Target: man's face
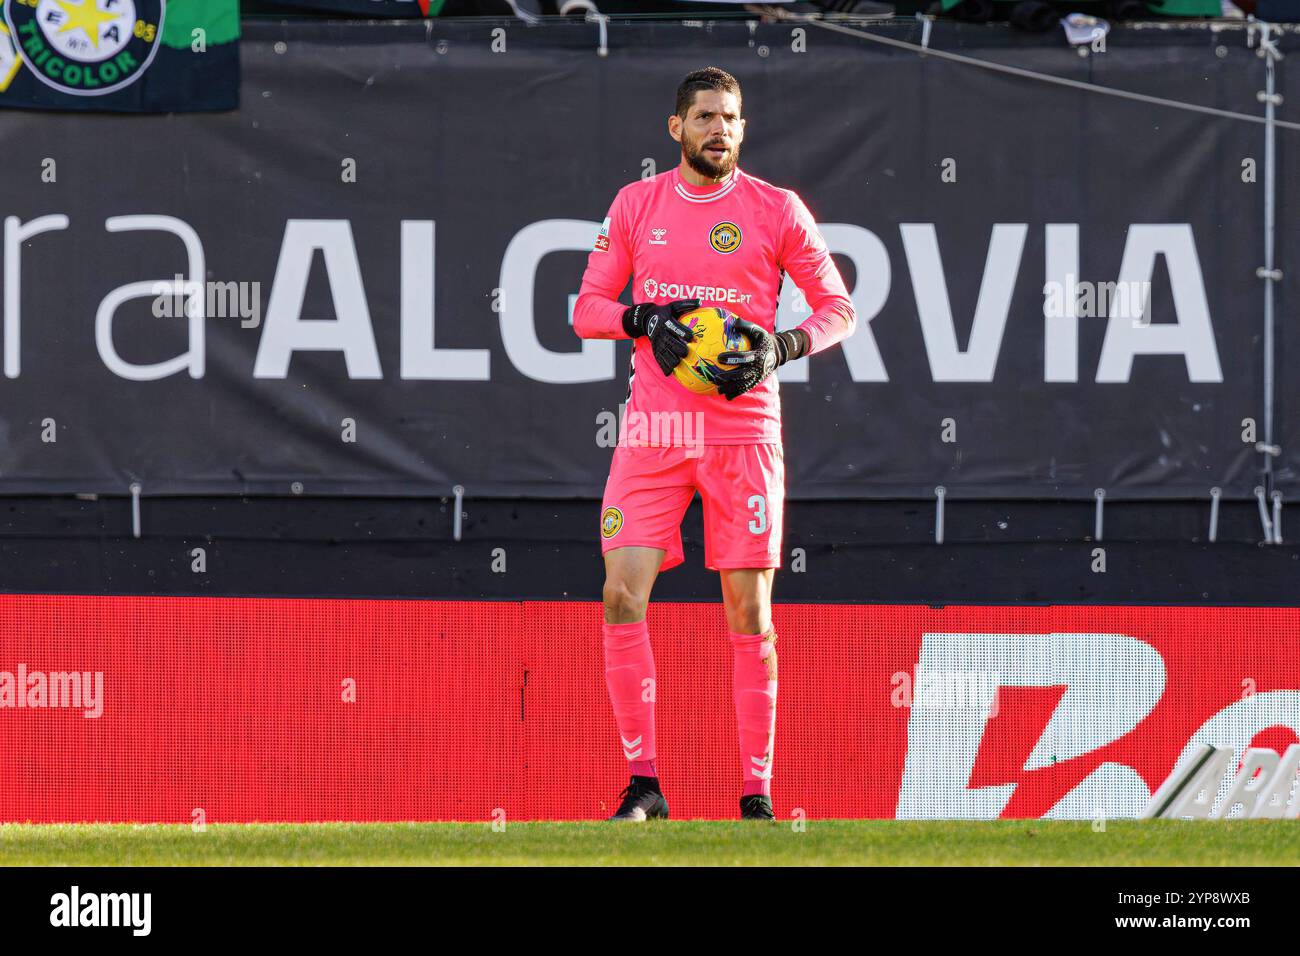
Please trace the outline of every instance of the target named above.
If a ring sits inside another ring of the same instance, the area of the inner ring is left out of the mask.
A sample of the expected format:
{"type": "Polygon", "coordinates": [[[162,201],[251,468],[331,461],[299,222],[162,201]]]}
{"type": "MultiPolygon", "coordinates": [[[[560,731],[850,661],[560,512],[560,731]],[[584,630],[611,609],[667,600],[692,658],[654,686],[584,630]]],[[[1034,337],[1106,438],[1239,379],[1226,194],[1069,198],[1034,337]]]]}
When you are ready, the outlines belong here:
{"type": "Polygon", "coordinates": [[[670,119],[670,132],[680,141],[684,158],[692,168],[703,176],[715,179],[725,178],[736,166],[743,137],[745,122],[740,116],[740,105],[735,94],[711,90],[697,91],[684,122],[676,115],[670,119]]]}

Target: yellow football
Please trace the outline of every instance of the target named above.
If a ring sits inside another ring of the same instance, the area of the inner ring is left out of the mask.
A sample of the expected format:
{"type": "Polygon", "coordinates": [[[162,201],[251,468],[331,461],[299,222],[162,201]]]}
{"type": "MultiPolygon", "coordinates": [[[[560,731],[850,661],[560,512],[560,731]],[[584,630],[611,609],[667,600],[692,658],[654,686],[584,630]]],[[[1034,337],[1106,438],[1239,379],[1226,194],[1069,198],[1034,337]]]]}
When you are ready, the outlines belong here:
{"type": "Polygon", "coordinates": [[[735,366],[716,361],[723,352],[747,350],[750,346],[748,337],[732,328],[734,323],[739,317],[719,307],[702,307],[679,316],[677,320],[692,332],[688,355],[674,368],[674,376],[686,389],[698,394],[717,394],[716,377],[718,372],[735,366]]]}

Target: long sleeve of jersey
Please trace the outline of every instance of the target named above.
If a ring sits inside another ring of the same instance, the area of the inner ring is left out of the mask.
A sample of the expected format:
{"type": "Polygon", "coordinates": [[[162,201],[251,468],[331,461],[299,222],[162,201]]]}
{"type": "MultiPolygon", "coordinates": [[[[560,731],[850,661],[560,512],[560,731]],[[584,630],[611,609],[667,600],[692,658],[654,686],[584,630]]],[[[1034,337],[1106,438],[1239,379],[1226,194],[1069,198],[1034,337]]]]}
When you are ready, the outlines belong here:
{"type": "Polygon", "coordinates": [[[809,336],[811,355],[830,347],[850,335],[856,326],[856,312],[843,281],[807,207],[797,195],[789,193],[780,265],[803,294],[813,313],[798,326],[809,336]]]}
{"type": "Polygon", "coordinates": [[[589,254],[588,262],[574,310],[573,327],[578,337],[594,339],[625,339],[629,337],[623,328],[622,317],[627,307],[617,300],[627,283],[632,271],[631,245],[628,239],[625,196],[621,190],[616,196],[596,238],[595,246],[589,254]]]}

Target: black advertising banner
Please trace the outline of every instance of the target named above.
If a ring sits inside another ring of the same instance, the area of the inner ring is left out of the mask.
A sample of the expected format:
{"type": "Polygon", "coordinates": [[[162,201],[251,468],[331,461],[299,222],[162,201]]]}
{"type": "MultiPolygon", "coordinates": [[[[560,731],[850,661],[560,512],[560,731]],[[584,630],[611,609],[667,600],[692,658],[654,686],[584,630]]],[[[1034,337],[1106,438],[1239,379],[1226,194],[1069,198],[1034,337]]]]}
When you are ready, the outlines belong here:
{"type": "Polygon", "coordinates": [[[238,106],[239,78],[239,0],[3,0],[4,21],[0,26],[0,106],[52,110],[148,112],[231,110],[238,106]]]}
{"type": "MultiPolygon", "coordinates": [[[[705,64],[721,65],[741,79],[748,127],[740,165],[749,173],[799,192],[818,220],[856,301],[859,329],[843,346],[781,369],[788,490],[792,497],[931,495],[1090,498],[1098,487],[1112,497],[1247,497],[1258,481],[1264,402],[1262,333],[1263,127],[1004,75],[813,29],[799,42],[786,24],[611,22],[604,58],[596,24],[434,20],[421,23],[245,23],[241,109],[221,114],[98,117],[16,111],[0,129],[6,214],[0,491],[122,492],[137,480],[145,493],[445,494],[458,483],[474,496],[599,496],[609,467],[611,422],[625,396],[630,343],[577,340],[569,318],[589,249],[615,192],[630,179],[671,168],[679,156],[664,127],[681,76],[705,64]]],[[[1107,52],[1081,56],[1053,38],[1024,39],[1002,29],[937,26],[933,46],[1105,86],[1258,114],[1264,67],[1239,30],[1112,31],[1107,52]]],[[[1278,374],[1278,436],[1295,428],[1294,375],[1278,374]]],[[[1294,132],[1280,131],[1278,183],[1295,177],[1294,132]]],[[[780,325],[798,324],[801,302],[786,283],[780,325]]],[[[1277,459],[1279,488],[1295,486],[1295,456],[1277,459]]],[[[1286,203],[1279,206],[1279,262],[1291,246],[1286,203]]],[[[903,23],[871,29],[919,41],[919,29],[903,23]]],[[[1279,336],[1292,335],[1284,316],[1288,272],[1279,295],[1279,336]]]]}

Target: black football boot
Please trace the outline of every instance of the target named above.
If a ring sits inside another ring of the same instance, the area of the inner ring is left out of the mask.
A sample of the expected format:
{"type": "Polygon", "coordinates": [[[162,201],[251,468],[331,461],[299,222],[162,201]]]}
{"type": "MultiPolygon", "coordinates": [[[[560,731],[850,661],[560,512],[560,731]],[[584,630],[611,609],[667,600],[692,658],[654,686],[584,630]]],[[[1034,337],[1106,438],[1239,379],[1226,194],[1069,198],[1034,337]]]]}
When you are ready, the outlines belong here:
{"type": "Polygon", "coordinates": [[[775,822],[775,816],[770,797],[760,794],[742,796],[740,803],[742,820],[759,820],[775,822]]]}
{"type": "Polygon", "coordinates": [[[622,801],[616,813],[608,819],[615,821],[632,821],[639,822],[654,818],[669,819],[669,808],[661,791],[656,777],[646,777],[633,775],[629,784],[621,793],[622,801]]]}

